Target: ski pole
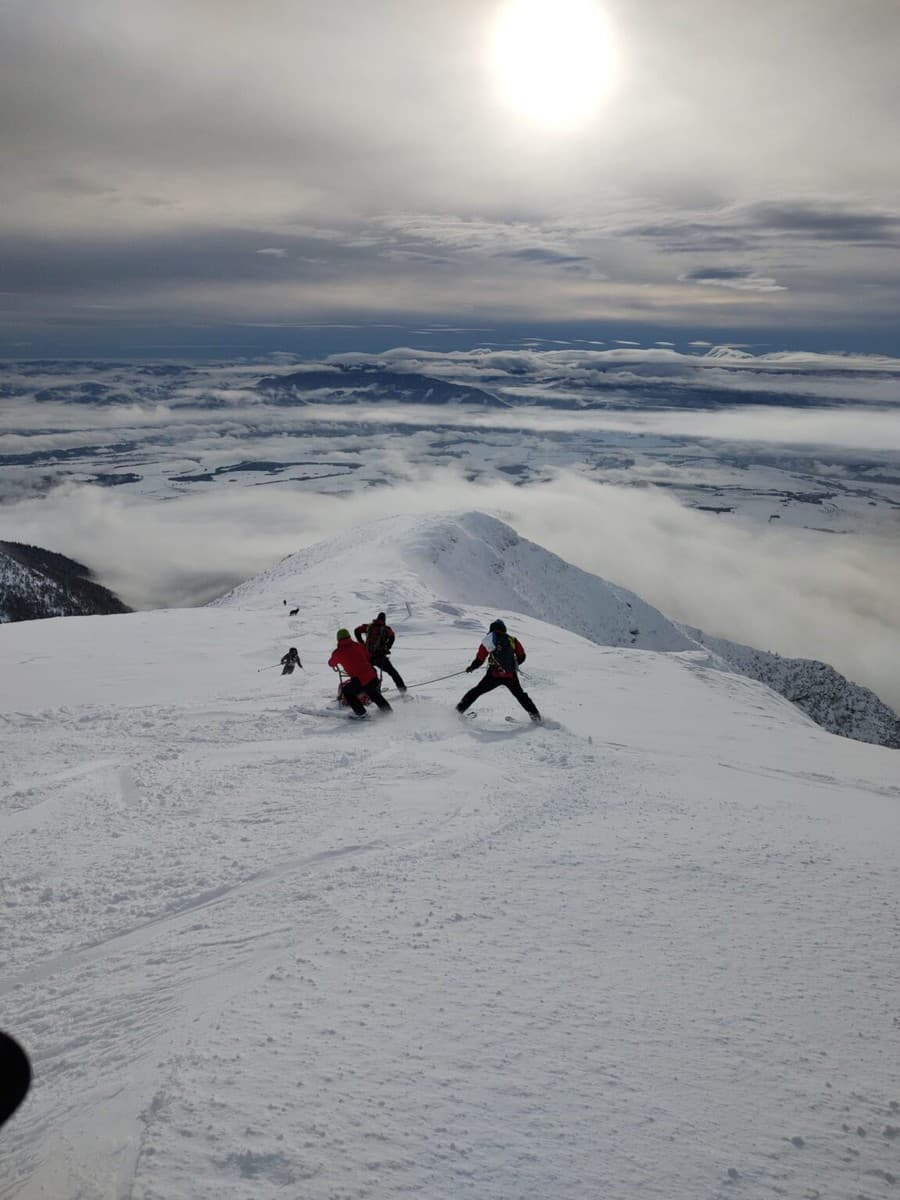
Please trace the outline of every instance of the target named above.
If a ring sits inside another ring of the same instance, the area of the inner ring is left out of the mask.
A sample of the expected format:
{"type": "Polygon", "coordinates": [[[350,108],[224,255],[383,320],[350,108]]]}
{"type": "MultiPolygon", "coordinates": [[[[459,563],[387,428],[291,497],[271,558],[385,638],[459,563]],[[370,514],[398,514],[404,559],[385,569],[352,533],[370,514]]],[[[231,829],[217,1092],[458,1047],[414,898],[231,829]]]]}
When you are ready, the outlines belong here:
{"type": "Polygon", "coordinates": [[[282,665],[280,662],[275,664],[270,664],[269,666],[263,667],[258,669],[256,673],[282,665]]]}

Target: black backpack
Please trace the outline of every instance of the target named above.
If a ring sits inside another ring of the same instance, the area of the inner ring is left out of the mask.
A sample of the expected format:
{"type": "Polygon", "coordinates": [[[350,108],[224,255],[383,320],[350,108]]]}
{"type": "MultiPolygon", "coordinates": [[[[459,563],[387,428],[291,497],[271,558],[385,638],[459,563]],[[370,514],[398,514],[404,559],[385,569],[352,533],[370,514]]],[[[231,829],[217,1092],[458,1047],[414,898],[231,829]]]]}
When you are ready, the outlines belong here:
{"type": "Polygon", "coordinates": [[[508,674],[517,674],[517,661],[513,644],[506,632],[497,631],[493,633],[494,647],[490,656],[492,664],[497,668],[508,674]]]}
{"type": "Polygon", "coordinates": [[[379,655],[384,651],[388,637],[385,624],[380,622],[372,622],[367,632],[366,643],[366,648],[370,656],[379,655]]]}

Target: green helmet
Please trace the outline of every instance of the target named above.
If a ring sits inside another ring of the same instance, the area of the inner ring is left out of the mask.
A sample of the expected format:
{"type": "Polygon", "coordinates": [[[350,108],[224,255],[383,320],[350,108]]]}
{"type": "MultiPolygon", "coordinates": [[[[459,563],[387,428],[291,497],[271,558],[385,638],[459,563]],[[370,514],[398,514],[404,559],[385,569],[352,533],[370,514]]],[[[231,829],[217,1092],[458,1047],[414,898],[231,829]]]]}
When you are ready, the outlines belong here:
{"type": "Polygon", "coordinates": [[[350,633],[346,628],[342,628],[337,631],[336,639],[339,641],[350,638],[350,633]]]}

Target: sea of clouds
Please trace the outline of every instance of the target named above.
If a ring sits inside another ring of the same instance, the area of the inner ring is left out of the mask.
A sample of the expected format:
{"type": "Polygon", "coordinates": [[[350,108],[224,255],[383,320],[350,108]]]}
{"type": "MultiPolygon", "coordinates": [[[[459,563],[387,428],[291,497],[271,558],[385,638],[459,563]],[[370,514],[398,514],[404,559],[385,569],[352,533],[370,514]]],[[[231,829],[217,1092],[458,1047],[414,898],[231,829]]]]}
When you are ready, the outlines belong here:
{"type": "MultiPolygon", "coordinates": [[[[161,498],[124,487],[106,488],[65,477],[66,460],[12,466],[0,458],[0,537],[52,548],[85,562],[130,604],[138,608],[200,604],[303,546],[381,516],[478,508],[500,515],[524,535],[592,572],[632,589],[670,616],[719,635],[785,654],[824,659],[900,708],[900,562],[897,519],[889,514],[881,529],[828,537],[803,528],[743,520],[725,520],[682,503],[672,490],[599,481],[550,459],[560,435],[645,436],[703,444],[707,458],[677,469],[678,478],[703,481],[712,444],[730,452],[736,444],[801,449],[813,475],[818,454],[873,454],[888,467],[900,465],[900,364],[896,360],[812,355],[683,354],[659,350],[530,350],[426,354],[401,349],[382,356],[341,356],[340,363],[367,362],[488,387],[519,400],[516,409],[433,408],[385,403],[274,408],[253,387],[272,363],[225,364],[163,377],[125,364],[7,365],[0,457],[131,445],[103,468],[125,467],[133,454],[201,461],[206,469],[252,457],[296,458],[302,430],[316,426],[315,445],[337,460],[378,462],[379,478],[348,477],[345,490],[324,492],[309,486],[200,486],[161,498]],[[441,463],[432,452],[430,438],[436,428],[457,433],[475,451],[489,435],[502,439],[506,461],[547,452],[548,470],[524,484],[494,471],[472,471],[466,455],[441,463]],[[99,379],[116,387],[114,403],[67,402],[65,390],[99,379]],[[708,386],[720,398],[714,408],[678,407],[681,394],[708,386]],[[759,403],[760,393],[770,398],[780,381],[785,396],[803,397],[802,405],[759,403]],[[557,407],[567,391],[592,407],[557,407]],[[655,406],[641,407],[641,386],[655,389],[655,406]]],[[[275,369],[287,372],[298,364],[281,361],[275,369]]]]}
{"type": "Polygon", "coordinates": [[[103,580],[136,608],[201,604],[295,550],[379,517],[476,508],[499,515],[525,536],[587,570],[634,590],[669,616],[759,648],[828,661],[900,708],[900,612],[894,600],[900,593],[900,556],[888,538],[824,538],[804,530],[724,524],[711,515],[686,507],[669,493],[595,483],[574,472],[560,472],[546,482],[523,486],[507,482],[472,482],[459,467],[414,471],[406,482],[344,495],[296,494],[275,487],[199,493],[161,503],[94,486],[64,485],[42,498],[25,499],[0,514],[3,536],[59,549],[93,566],[103,580]]]}

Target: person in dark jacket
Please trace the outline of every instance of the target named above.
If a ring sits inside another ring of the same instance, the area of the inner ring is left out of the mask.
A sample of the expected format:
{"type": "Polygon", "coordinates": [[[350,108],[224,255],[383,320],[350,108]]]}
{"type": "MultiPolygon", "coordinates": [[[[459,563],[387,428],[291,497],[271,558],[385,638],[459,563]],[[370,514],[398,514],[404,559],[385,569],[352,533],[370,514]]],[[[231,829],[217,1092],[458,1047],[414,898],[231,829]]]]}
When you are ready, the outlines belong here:
{"type": "Polygon", "coordinates": [[[287,653],[282,657],[280,661],[283,667],[282,675],[290,675],[296,667],[302,668],[302,664],[299,658],[298,652],[295,647],[291,647],[287,653]]]}
{"type": "Polygon", "coordinates": [[[463,713],[481,696],[501,686],[506,687],[529,714],[533,721],[541,721],[540,713],[528,694],[524,692],[518,678],[518,666],[525,661],[526,654],[521,642],[508,634],[505,623],[499,618],[491,623],[488,634],[481,643],[474,659],[466,669],[467,673],[474,672],[487,661],[487,670],[480,682],[463,696],[456,707],[458,712],[463,713]]]}
{"type": "Polygon", "coordinates": [[[352,639],[348,630],[343,628],[337,631],[337,645],[329,659],[329,666],[335,669],[341,668],[349,678],[343,686],[343,694],[357,718],[367,718],[365,708],[359,698],[360,693],[365,693],[381,711],[388,713],[392,711],[391,706],[381,693],[377,674],[372,665],[365,647],[352,639]]]}
{"type": "Polygon", "coordinates": [[[359,625],[354,632],[357,641],[365,645],[373,666],[388,674],[401,692],[406,692],[406,685],[399,673],[391,662],[389,656],[395,640],[394,630],[386,624],[385,612],[380,612],[372,622],[359,625]]]}

